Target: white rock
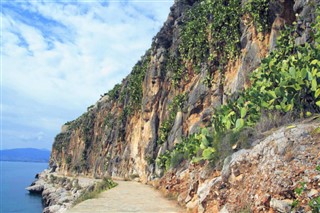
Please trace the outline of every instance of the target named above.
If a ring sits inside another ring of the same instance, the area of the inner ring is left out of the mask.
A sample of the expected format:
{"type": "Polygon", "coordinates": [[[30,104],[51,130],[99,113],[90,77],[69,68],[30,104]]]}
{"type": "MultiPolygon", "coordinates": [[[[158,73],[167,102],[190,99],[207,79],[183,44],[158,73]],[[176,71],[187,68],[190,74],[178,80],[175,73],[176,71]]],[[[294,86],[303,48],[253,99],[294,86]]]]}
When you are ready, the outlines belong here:
{"type": "Polygon", "coordinates": [[[208,181],[207,180],[198,187],[197,196],[198,194],[199,199],[199,203],[203,203],[202,202],[208,195],[212,187],[216,184],[220,182],[221,182],[221,177],[217,177],[219,178],[213,178],[212,180],[208,181]]]}
{"type": "Polygon", "coordinates": [[[270,205],[271,207],[279,212],[284,213],[290,212],[292,202],[294,201],[290,200],[279,200],[272,198],[270,202],[270,205]]]}
{"type": "Polygon", "coordinates": [[[229,213],[229,212],[226,206],[225,206],[218,212],[221,213],[229,213]]]}
{"type": "Polygon", "coordinates": [[[311,198],[319,193],[318,192],[316,189],[311,189],[309,193],[308,192],[308,197],[311,198]]]}

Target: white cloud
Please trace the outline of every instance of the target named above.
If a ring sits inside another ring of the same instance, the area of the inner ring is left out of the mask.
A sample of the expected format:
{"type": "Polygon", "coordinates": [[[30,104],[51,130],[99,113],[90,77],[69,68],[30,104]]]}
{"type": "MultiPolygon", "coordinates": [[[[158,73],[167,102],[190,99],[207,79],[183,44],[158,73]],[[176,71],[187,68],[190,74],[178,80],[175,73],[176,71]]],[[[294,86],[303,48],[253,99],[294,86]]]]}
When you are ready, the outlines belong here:
{"type": "Polygon", "coordinates": [[[41,141],[44,137],[45,134],[42,132],[35,132],[37,133],[29,134],[31,133],[23,134],[19,135],[19,138],[24,141],[31,141],[29,140],[41,141]]]}
{"type": "MultiPolygon", "coordinates": [[[[12,88],[21,89],[28,95],[44,101],[55,103],[62,101],[72,107],[77,101],[72,100],[75,95],[79,99],[92,101],[101,94],[112,88],[105,83],[110,79],[115,79],[119,81],[130,71],[133,64],[144,52],[151,43],[151,38],[155,33],[154,26],[155,22],[160,26],[160,21],[155,21],[147,17],[134,8],[142,5],[150,5],[150,3],[134,3],[134,7],[130,4],[122,9],[120,3],[112,3],[106,8],[96,3],[85,3],[89,11],[82,16],[81,9],[75,5],[51,4],[37,4],[33,2],[33,7],[45,17],[55,20],[68,28],[74,38],[69,43],[70,37],[63,43],[55,40],[53,49],[48,49],[46,39],[40,30],[20,22],[12,23],[13,26],[23,37],[28,45],[27,49],[18,46],[17,41],[4,49],[4,53],[10,55],[4,56],[3,70],[15,70],[4,74],[4,84],[12,88]]],[[[12,37],[17,36],[9,31],[3,37],[12,37]]],[[[4,25],[8,28],[13,27],[4,25]]]]}
{"type": "MultiPolygon", "coordinates": [[[[48,117],[51,111],[60,110],[65,120],[71,120],[63,111],[74,111],[80,115],[87,107],[92,104],[104,93],[111,89],[115,83],[119,83],[131,70],[134,64],[146,50],[150,47],[151,39],[161,27],[167,16],[170,7],[173,2],[129,2],[125,4],[121,2],[110,2],[108,6],[102,6],[99,2],[81,3],[39,3],[35,1],[31,1],[25,4],[9,3],[4,4],[2,17],[2,86],[11,90],[39,103],[40,107],[46,107],[41,118],[33,118],[34,114],[26,112],[28,118],[48,127],[48,123],[52,122],[52,117],[48,117]]],[[[29,102],[16,101],[27,107],[29,102]]],[[[51,127],[53,131],[59,132],[55,124],[51,127]]]]}

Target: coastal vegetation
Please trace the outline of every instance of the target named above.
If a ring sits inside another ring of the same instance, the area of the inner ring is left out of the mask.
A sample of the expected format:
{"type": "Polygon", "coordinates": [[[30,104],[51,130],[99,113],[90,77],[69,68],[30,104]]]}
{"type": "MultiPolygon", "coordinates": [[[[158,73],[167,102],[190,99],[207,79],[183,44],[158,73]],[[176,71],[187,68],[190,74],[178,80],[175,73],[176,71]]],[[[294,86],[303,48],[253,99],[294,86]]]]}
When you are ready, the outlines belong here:
{"type": "Polygon", "coordinates": [[[172,81],[173,86],[178,86],[184,79],[188,79],[187,70],[191,65],[196,74],[200,73],[201,68],[207,67],[209,73],[206,82],[209,86],[212,84],[214,71],[220,72],[221,76],[221,84],[223,84],[226,65],[231,61],[236,61],[241,51],[240,50],[241,31],[239,26],[241,25],[241,16],[246,17],[262,36],[271,27],[268,20],[269,10],[269,1],[265,0],[252,0],[248,1],[242,5],[240,1],[234,0],[227,1],[221,0],[214,1],[210,0],[202,0],[197,5],[187,12],[186,21],[182,28],[181,35],[181,42],[179,45],[177,57],[170,55],[167,64],[167,70],[173,72],[172,81]]]}
{"type": "MultiPolygon", "coordinates": [[[[319,146],[320,80],[320,18],[319,11],[315,13],[317,1],[288,1],[250,0],[245,1],[225,0],[182,0],[175,3],[164,26],[153,40],[152,46],[134,67],[129,75],[107,93],[81,117],[67,124],[63,131],[55,138],[52,164],[64,172],[79,175],[98,177],[109,175],[149,183],[174,196],[181,204],[199,211],[221,210],[226,208],[230,211],[271,211],[288,212],[291,208],[318,211],[319,207],[319,171],[315,170],[319,146]],[[240,202],[231,203],[232,199],[240,202]]],[[[90,188],[78,201],[94,197],[103,189],[113,187],[107,180],[104,185],[90,188]]]]}
{"type": "MultiPolygon", "coordinates": [[[[246,128],[254,127],[259,121],[262,115],[270,117],[274,114],[278,114],[281,118],[289,114],[294,118],[305,118],[320,113],[320,17],[318,14],[316,23],[312,27],[313,33],[311,38],[313,42],[302,45],[295,45],[295,27],[286,26],[284,30],[282,31],[277,43],[277,48],[261,61],[261,65],[251,74],[251,86],[243,91],[238,93],[224,104],[216,108],[212,120],[212,125],[209,129],[205,128],[198,134],[191,135],[181,143],[176,145],[173,150],[166,152],[157,158],[157,162],[159,167],[167,169],[172,165],[176,165],[171,161],[176,161],[177,156],[184,156],[196,162],[203,160],[217,160],[221,154],[217,150],[221,151],[222,140],[230,131],[233,134],[239,134],[246,128]]],[[[238,141],[236,139],[229,144],[232,146],[238,141]]]]}

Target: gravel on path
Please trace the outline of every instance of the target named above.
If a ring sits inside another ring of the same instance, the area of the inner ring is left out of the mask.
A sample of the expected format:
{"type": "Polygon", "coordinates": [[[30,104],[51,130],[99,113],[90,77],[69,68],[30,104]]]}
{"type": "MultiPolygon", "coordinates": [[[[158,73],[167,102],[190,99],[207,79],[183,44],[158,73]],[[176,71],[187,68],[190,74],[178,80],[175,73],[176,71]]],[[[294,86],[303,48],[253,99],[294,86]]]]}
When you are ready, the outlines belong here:
{"type": "Polygon", "coordinates": [[[119,184],[116,187],[101,193],[97,198],[84,201],[75,206],[67,211],[66,213],[125,213],[129,212],[144,213],[182,213],[186,211],[177,205],[176,202],[168,200],[161,195],[161,193],[150,186],[135,182],[131,181],[115,181],[119,184]]]}

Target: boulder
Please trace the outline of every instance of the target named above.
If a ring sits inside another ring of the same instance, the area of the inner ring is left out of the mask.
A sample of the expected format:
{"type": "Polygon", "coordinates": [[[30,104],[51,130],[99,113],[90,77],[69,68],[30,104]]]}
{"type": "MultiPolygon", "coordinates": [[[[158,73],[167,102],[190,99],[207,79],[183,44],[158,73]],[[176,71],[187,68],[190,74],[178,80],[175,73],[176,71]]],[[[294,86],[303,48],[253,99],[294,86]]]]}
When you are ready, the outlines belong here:
{"type": "Polygon", "coordinates": [[[272,198],[270,202],[270,207],[279,212],[284,213],[290,212],[291,208],[291,205],[293,201],[291,200],[278,200],[274,198],[272,198]]]}
{"type": "Polygon", "coordinates": [[[34,186],[30,186],[25,189],[27,190],[31,193],[41,194],[43,192],[44,188],[44,186],[42,185],[32,185],[34,186]]]}
{"type": "Polygon", "coordinates": [[[224,207],[218,212],[221,213],[229,213],[229,212],[226,206],[222,206],[224,207]]]}

